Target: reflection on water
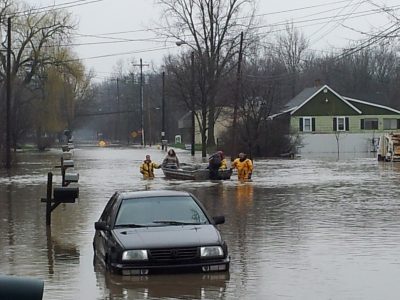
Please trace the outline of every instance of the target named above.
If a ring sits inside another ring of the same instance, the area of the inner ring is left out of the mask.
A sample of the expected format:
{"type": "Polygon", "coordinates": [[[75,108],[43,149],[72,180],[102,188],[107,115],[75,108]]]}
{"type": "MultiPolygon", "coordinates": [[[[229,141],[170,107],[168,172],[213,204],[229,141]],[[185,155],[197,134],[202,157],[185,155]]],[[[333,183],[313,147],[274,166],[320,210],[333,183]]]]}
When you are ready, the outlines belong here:
{"type": "MultiPolygon", "coordinates": [[[[45,299],[286,299],[397,299],[400,292],[397,280],[400,276],[400,203],[398,199],[398,190],[400,179],[400,163],[379,163],[373,158],[346,157],[320,158],[310,157],[293,160],[256,160],[252,181],[241,183],[234,179],[222,182],[201,182],[166,180],[160,170],[156,170],[156,179],[143,181],[138,168],[148,152],[155,162],[161,162],[165,153],[155,149],[99,148],[77,148],[74,153],[75,169],[80,175],[80,197],[78,203],[61,205],[53,212],[51,230],[45,227],[45,205],[39,201],[46,193],[47,172],[53,171],[56,186],[60,184],[59,170],[53,167],[59,163],[60,151],[55,150],[44,153],[20,154],[18,166],[8,174],[0,170],[0,269],[3,274],[31,276],[45,281],[45,299]],[[175,189],[190,191],[201,200],[212,215],[225,215],[226,223],[218,226],[229,246],[231,258],[230,274],[209,274],[161,275],[146,277],[124,277],[109,273],[93,263],[92,241],[94,232],[93,224],[99,217],[107,201],[116,190],[151,190],[156,189],[175,189]]],[[[193,158],[185,152],[177,152],[181,162],[200,162],[200,158],[193,158]]]]}
{"type": "Polygon", "coordinates": [[[106,288],[105,294],[101,296],[107,299],[155,299],[159,298],[188,299],[223,299],[226,291],[226,284],[229,279],[229,273],[199,274],[189,274],[181,275],[177,274],[145,276],[122,276],[107,272],[102,265],[95,263],[95,269],[96,277],[98,285],[106,288]]]}

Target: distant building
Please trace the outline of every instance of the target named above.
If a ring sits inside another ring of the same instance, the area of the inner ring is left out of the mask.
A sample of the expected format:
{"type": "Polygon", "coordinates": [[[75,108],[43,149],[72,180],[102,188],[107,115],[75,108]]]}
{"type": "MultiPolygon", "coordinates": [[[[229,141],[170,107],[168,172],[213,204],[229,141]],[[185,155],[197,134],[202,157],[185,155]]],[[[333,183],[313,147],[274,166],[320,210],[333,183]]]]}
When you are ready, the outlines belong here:
{"type": "MultiPolygon", "coordinates": [[[[217,145],[223,145],[225,141],[225,136],[226,132],[232,125],[232,109],[225,107],[221,108],[220,106],[219,111],[220,109],[218,118],[215,123],[214,130],[214,134],[217,145]]],[[[178,127],[184,143],[190,143],[191,137],[191,112],[188,112],[178,120],[178,127]]],[[[195,123],[195,144],[201,144],[201,135],[198,122],[196,118],[195,123]]]]}
{"type": "Polygon", "coordinates": [[[366,152],[375,151],[379,137],[384,132],[392,132],[400,129],[400,111],[389,107],[361,100],[346,97],[341,95],[328,86],[324,85],[305,89],[290,101],[282,111],[270,117],[271,119],[286,123],[289,129],[300,137],[301,145],[298,150],[302,153],[306,153],[337,152],[337,147],[339,143],[340,152],[366,152]]]}

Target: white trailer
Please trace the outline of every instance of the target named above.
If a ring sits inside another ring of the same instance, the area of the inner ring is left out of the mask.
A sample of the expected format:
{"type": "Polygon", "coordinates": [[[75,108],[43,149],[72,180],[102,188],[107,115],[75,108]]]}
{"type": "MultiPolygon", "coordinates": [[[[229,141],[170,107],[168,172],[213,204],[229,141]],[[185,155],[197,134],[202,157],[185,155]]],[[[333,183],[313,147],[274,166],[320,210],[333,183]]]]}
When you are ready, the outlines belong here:
{"type": "Polygon", "coordinates": [[[379,140],[378,151],[378,160],[383,161],[400,161],[400,133],[387,133],[383,135],[382,135],[379,140]]]}

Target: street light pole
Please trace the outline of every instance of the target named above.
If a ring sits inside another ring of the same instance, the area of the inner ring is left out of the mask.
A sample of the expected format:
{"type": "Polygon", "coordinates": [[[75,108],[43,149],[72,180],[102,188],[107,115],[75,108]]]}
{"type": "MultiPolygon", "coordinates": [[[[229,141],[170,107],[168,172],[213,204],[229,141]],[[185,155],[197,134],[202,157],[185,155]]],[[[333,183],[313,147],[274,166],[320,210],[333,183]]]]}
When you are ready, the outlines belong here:
{"type": "MultiPolygon", "coordinates": [[[[191,85],[190,89],[191,97],[191,155],[195,157],[195,91],[194,87],[195,79],[195,74],[194,55],[195,55],[194,51],[191,51],[191,85]]],[[[187,44],[187,42],[183,41],[177,41],[175,45],[180,46],[187,44]]]]}
{"type": "Polygon", "coordinates": [[[191,120],[191,156],[195,156],[195,96],[194,85],[195,75],[194,56],[194,51],[192,51],[191,54],[191,94],[192,100],[191,98],[192,103],[191,120]]]}
{"type": "Polygon", "coordinates": [[[234,103],[233,120],[233,125],[232,123],[233,131],[232,148],[231,161],[233,161],[237,154],[237,121],[238,107],[238,103],[241,97],[241,67],[243,51],[243,32],[241,32],[240,38],[239,59],[238,57],[237,75],[236,79],[237,81],[236,90],[234,103]]]}

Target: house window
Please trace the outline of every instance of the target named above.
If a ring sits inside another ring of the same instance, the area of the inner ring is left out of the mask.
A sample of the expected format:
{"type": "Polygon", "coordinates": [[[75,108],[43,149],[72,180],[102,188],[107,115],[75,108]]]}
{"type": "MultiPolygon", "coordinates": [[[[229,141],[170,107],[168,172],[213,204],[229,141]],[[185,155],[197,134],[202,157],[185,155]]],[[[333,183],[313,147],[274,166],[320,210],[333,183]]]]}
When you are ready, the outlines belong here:
{"type": "Polygon", "coordinates": [[[349,129],[349,118],[347,117],[334,117],[333,120],[333,131],[348,131],[349,129]]]}
{"type": "Polygon", "coordinates": [[[299,120],[299,130],[303,132],[311,132],[315,131],[315,118],[311,117],[301,117],[299,120]]]}
{"type": "Polygon", "coordinates": [[[303,131],[307,132],[311,132],[312,130],[312,122],[311,118],[304,118],[303,127],[303,131]]]}
{"type": "Polygon", "coordinates": [[[337,120],[337,131],[345,131],[345,118],[343,117],[338,117],[337,120]]]}
{"type": "Polygon", "coordinates": [[[364,119],[361,119],[361,129],[370,130],[374,130],[378,129],[378,119],[376,118],[368,118],[364,119]]]}
{"type": "Polygon", "coordinates": [[[400,129],[400,119],[384,119],[383,122],[383,126],[385,130],[400,129]]]}

